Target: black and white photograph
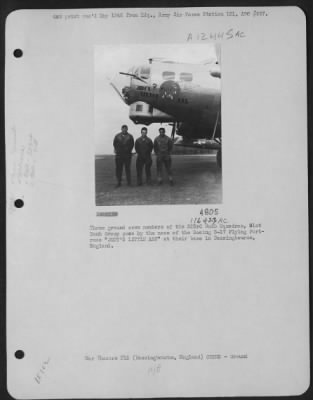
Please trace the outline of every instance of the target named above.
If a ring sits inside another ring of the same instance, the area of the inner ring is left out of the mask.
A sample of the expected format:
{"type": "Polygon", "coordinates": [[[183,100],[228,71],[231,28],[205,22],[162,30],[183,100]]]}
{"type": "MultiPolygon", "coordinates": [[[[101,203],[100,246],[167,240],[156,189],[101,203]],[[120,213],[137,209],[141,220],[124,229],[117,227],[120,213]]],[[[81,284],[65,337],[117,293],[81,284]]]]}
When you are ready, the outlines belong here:
{"type": "Polygon", "coordinates": [[[162,399],[298,396],[310,386],[310,326],[308,185],[307,18],[299,7],[262,6],[182,7],[176,2],[175,7],[126,8],[36,9],[13,10],[7,17],[5,27],[5,132],[6,233],[5,342],[7,392],[15,399],[162,399]]]}
{"type": "Polygon", "coordinates": [[[209,43],[192,45],[172,44],[152,45],[95,46],[95,130],[96,134],[95,169],[96,206],[122,205],[197,204],[220,204],[222,199],[221,78],[221,51],[219,43],[209,43]]]}

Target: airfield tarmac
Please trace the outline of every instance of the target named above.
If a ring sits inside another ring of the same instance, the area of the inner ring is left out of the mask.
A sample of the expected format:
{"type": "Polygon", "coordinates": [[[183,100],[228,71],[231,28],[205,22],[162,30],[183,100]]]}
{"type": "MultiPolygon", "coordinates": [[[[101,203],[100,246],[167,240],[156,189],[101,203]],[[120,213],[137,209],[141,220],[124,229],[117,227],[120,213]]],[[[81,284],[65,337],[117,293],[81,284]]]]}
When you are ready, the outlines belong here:
{"type": "MultiPolygon", "coordinates": [[[[174,186],[170,186],[165,171],[163,171],[164,174],[163,185],[157,185],[156,168],[156,160],[153,156],[152,175],[153,185],[149,186],[145,184],[142,186],[137,186],[136,177],[136,165],[135,167],[136,156],[133,156],[131,167],[132,186],[127,186],[125,176],[125,172],[123,172],[123,179],[121,187],[115,188],[116,183],[115,170],[115,155],[110,155],[96,156],[95,163],[96,195],[96,206],[124,205],[150,205],[173,204],[220,204],[222,201],[222,172],[216,164],[216,154],[197,154],[189,155],[181,154],[172,155],[172,168],[173,172],[174,186]]],[[[143,173],[143,180],[145,183],[145,176],[143,173]]]]}

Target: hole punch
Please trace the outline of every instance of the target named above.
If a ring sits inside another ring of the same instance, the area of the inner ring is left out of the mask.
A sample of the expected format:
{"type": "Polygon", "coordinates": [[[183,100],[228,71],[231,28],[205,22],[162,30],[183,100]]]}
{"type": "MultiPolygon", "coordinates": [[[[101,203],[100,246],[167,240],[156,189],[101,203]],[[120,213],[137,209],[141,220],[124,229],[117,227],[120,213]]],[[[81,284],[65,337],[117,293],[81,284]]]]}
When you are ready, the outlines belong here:
{"type": "Polygon", "coordinates": [[[22,57],[23,53],[24,52],[20,49],[15,49],[13,53],[14,57],[18,58],[22,57]]]}
{"type": "Polygon", "coordinates": [[[16,199],[14,203],[16,208],[22,208],[24,205],[24,201],[21,199],[16,199]]]}
{"type": "Polygon", "coordinates": [[[17,350],[15,353],[15,357],[18,359],[23,359],[25,355],[24,351],[20,350],[17,350]]]}

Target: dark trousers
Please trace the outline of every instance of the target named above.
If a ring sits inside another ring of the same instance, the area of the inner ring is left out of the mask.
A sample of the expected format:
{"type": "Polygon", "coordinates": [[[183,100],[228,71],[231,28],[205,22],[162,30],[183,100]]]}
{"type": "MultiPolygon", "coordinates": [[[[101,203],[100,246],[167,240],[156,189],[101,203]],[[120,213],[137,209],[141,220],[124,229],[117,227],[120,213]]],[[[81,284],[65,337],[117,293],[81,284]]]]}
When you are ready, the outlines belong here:
{"type": "Polygon", "coordinates": [[[131,160],[131,155],[121,156],[119,155],[115,157],[116,169],[116,176],[118,183],[121,183],[123,170],[123,167],[125,167],[125,170],[127,182],[129,185],[131,182],[131,174],[130,170],[131,160]]]}
{"type": "Polygon", "coordinates": [[[157,157],[157,173],[158,181],[162,181],[162,179],[163,165],[164,165],[170,181],[172,178],[171,157],[169,156],[164,156],[160,155],[158,156],[157,157]]]}
{"type": "Polygon", "coordinates": [[[143,168],[145,167],[146,180],[148,184],[149,183],[151,182],[151,173],[152,159],[150,158],[145,159],[138,156],[137,157],[136,163],[137,175],[137,180],[140,185],[142,182],[142,176],[143,168]]]}

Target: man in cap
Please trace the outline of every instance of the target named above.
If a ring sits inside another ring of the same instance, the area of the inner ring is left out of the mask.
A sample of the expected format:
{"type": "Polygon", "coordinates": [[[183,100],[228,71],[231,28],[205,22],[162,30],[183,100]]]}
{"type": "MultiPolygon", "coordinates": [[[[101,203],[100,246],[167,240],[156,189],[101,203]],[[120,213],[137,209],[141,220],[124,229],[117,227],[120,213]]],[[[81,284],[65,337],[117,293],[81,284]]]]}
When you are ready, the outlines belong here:
{"type": "Polygon", "coordinates": [[[127,125],[123,125],[121,129],[123,130],[115,136],[113,143],[114,148],[116,157],[115,156],[116,168],[116,173],[117,183],[116,187],[120,187],[122,179],[123,168],[125,165],[125,170],[127,182],[130,187],[131,183],[131,173],[130,169],[132,152],[134,145],[134,140],[132,135],[128,133],[128,129],[127,125]]]}
{"type": "Polygon", "coordinates": [[[157,170],[158,184],[161,185],[162,183],[162,170],[164,165],[168,175],[170,185],[174,184],[172,176],[171,163],[171,154],[173,146],[173,142],[171,138],[165,135],[165,130],[162,126],[159,130],[159,136],[156,137],[154,141],[154,151],[157,157],[157,170]]]}
{"type": "Polygon", "coordinates": [[[143,127],[141,130],[141,137],[136,140],[135,145],[135,149],[137,153],[136,167],[137,171],[137,183],[140,187],[142,184],[142,177],[143,167],[145,167],[146,179],[147,184],[151,184],[151,172],[152,160],[151,155],[153,148],[153,143],[151,139],[147,135],[147,128],[143,127]]]}

